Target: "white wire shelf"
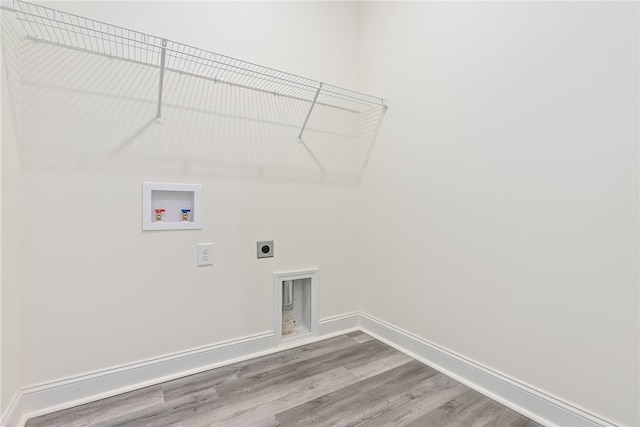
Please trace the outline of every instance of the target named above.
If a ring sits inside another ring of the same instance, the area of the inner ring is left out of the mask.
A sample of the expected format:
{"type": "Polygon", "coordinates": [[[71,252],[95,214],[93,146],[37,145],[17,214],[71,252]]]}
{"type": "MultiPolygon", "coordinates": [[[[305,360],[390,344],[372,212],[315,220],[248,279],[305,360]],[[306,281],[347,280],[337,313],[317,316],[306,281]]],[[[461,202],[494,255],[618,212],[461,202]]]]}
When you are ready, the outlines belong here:
{"type": "Polygon", "coordinates": [[[14,0],[14,10],[28,37],[34,40],[46,42],[107,56],[140,63],[155,67],[163,67],[168,71],[178,72],[232,85],[312,102],[321,86],[317,99],[317,103],[359,112],[369,109],[372,106],[386,106],[384,99],[328,84],[238,59],[166,39],[50,8],[18,0],[14,0]]]}
{"type": "MultiPolygon", "coordinates": [[[[262,153],[259,161],[281,165],[285,158],[275,159],[280,141],[296,141],[305,146],[308,160],[324,174],[328,170],[351,171],[359,175],[364,171],[387,108],[385,99],[336,86],[152,35],[20,0],[13,0],[12,12],[27,39],[58,53],[48,58],[64,75],[71,72],[71,65],[65,65],[60,49],[69,49],[79,55],[89,55],[98,60],[102,57],[124,61],[122,67],[113,66],[109,68],[114,75],[110,89],[112,94],[127,95],[119,92],[123,81],[137,81],[139,90],[144,86],[153,100],[157,93],[156,123],[162,123],[164,115],[173,114],[177,126],[177,115],[191,111],[190,121],[207,113],[211,117],[227,117],[226,125],[210,131],[208,122],[202,121],[201,133],[222,137],[208,139],[215,147],[198,149],[212,153],[222,147],[221,140],[234,142],[233,148],[227,148],[222,157],[218,152],[215,158],[230,157],[232,153],[243,153],[244,158],[232,158],[240,162],[262,153]],[[141,69],[149,70],[151,79],[138,81],[139,76],[147,73],[141,69]],[[124,76],[127,70],[135,70],[136,75],[124,76]],[[237,150],[252,144],[254,149],[237,150]],[[201,81],[202,85],[190,82],[201,81]]],[[[290,165],[297,154],[282,150],[290,165]]],[[[28,61],[35,61],[35,51],[31,49],[28,61]]],[[[193,135],[199,141],[206,136],[193,135]]],[[[186,150],[184,140],[180,145],[186,150]]],[[[188,117],[181,115],[183,121],[188,117]]]]}

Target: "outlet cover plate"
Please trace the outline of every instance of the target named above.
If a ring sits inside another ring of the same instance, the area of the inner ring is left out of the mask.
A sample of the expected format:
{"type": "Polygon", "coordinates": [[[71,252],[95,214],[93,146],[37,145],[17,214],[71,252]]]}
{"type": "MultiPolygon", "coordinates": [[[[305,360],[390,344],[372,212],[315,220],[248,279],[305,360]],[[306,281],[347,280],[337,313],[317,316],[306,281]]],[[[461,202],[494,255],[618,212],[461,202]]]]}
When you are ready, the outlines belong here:
{"type": "Polygon", "coordinates": [[[213,265],[212,243],[199,243],[197,253],[198,254],[197,263],[198,266],[202,266],[213,265]]]}
{"type": "Polygon", "coordinates": [[[257,258],[269,258],[274,256],[274,242],[273,240],[271,241],[258,241],[257,244],[257,258]]]}

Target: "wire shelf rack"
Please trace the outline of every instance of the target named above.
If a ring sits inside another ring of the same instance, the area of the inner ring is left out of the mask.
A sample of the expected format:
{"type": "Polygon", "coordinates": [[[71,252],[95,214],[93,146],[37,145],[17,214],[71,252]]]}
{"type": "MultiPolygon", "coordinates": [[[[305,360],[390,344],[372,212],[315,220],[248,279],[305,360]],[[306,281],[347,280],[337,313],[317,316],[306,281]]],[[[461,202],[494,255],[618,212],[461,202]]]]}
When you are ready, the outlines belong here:
{"type": "Polygon", "coordinates": [[[314,80],[166,39],[50,8],[18,0],[14,0],[14,10],[28,37],[34,40],[51,43],[157,67],[163,67],[168,71],[178,72],[246,88],[313,102],[315,97],[318,103],[359,112],[376,105],[385,106],[385,99],[328,84],[323,84],[314,80]]]}
{"type": "MultiPolygon", "coordinates": [[[[295,119],[300,121],[297,142],[306,144],[307,136],[312,142],[325,135],[342,133],[344,141],[366,141],[367,151],[360,158],[368,159],[387,107],[385,99],[340,87],[170,40],[141,32],[20,0],[13,0],[13,13],[29,40],[100,56],[131,62],[137,66],[150,67],[159,71],[156,123],[162,123],[163,87],[171,97],[171,87],[164,87],[176,75],[226,85],[240,90],[244,89],[252,91],[256,96],[273,95],[292,99],[292,105],[307,105],[306,113],[296,114],[295,119]],[[335,111],[334,115],[327,113],[328,109],[335,111]],[[351,122],[349,126],[345,125],[344,120],[351,122]],[[348,136],[343,129],[349,129],[348,136]],[[168,81],[165,72],[170,76],[168,81]]],[[[328,144],[324,140],[316,144],[328,144]]]]}

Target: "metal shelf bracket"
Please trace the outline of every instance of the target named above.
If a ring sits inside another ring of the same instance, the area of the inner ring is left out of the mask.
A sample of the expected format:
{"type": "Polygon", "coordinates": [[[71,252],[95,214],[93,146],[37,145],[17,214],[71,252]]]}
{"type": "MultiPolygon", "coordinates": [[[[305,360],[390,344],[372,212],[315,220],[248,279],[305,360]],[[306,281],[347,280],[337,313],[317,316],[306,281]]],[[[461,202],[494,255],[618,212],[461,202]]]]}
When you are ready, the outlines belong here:
{"type": "Polygon", "coordinates": [[[319,82],[318,87],[310,107],[302,126],[297,138],[297,142],[300,144],[303,143],[302,135],[303,135],[305,129],[311,114],[317,101],[319,95],[322,88],[322,84],[323,83],[319,82]]]}
{"type": "Polygon", "coordinates": [[[155,124],[162,124],[162,118],[161,113],[162,101],[163,85],[165,66],[166,58],[166,54],[167,40],[162,38],[161,49],[160,67],[159,82],[158,101],[156,117],[155,124]]]}

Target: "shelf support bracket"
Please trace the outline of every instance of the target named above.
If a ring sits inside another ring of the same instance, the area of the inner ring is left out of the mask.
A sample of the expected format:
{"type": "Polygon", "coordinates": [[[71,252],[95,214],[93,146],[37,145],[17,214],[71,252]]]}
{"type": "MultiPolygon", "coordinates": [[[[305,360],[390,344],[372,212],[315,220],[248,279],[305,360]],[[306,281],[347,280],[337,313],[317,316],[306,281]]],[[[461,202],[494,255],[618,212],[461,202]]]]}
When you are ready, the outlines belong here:
{"type": "Polygon", "coordinates": [[[162,104],[163,83],[165,66],[167,40],[162,38],[162,43],[160,63],[159,88],[158,97],[158,101],[156,117],[155,124],[162,124],[161,108],[162,104]]]}
{"type": "Polygon", "coordinates": [[[303,143],[302,136],[303,134],[311,114],[317,101],[319,95],[322,88],[322,84],[320,81],[318,84],[318,88],[316,92],[313,100],[308,112],[304,121],[301,129],[298,136],[297,141],[299,144],[303,143]]]}

